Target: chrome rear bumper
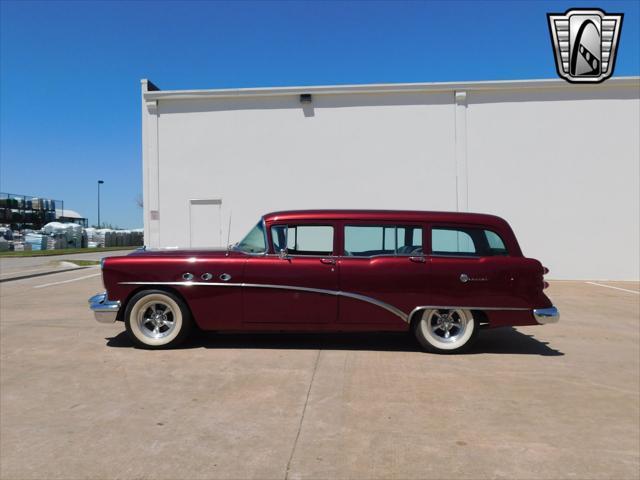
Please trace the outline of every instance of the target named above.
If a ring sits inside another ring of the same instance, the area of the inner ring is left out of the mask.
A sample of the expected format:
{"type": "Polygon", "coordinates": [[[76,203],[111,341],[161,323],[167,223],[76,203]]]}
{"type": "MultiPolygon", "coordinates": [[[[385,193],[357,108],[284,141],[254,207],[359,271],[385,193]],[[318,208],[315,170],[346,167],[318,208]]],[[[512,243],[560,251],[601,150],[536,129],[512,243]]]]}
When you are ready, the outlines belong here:
{"type": "Polygon", "coordinates": [[[117,314],[120,308],[120,301],[112,301],[108,300],[106,291],[102,293],[93,296],[88,300],[90,308],[93,312],[96,320],[101,323],[114,323],[116,320],[117,314]]]}
{"type": "Polygon", "coordinates": [[[559,322],[560,314],[558,310],[555,306],[549,307],[551,308],[535,309],[533,310],[533,314],[538,324],[544,324],[555,323],[559,322]]]}

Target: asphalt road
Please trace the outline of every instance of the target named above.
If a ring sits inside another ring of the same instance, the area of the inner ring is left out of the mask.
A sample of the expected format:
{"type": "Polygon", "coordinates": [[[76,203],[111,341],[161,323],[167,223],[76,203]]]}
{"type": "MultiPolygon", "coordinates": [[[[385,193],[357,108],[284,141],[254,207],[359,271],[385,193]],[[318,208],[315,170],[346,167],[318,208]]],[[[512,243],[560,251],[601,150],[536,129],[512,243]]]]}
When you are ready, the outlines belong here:
{"type": "Polygon", "coordinates": [[[443,356],[420,353],[411,339],[403,335],[200,335],[178,351],[146,351],[133,348],[121,324],[97,325],[87,308],[85,299],[102,289],[98,268],[0,284],[0,478],[9,479],[151,478],[155,479],[246,478],[268,479],[487,478],[522,479],[543,478],[638,479],[640,469],[640,299],[638,283],[553,282],[549,293],[563,313],[560,324],[486,331],[469,355],[443,356]]]}

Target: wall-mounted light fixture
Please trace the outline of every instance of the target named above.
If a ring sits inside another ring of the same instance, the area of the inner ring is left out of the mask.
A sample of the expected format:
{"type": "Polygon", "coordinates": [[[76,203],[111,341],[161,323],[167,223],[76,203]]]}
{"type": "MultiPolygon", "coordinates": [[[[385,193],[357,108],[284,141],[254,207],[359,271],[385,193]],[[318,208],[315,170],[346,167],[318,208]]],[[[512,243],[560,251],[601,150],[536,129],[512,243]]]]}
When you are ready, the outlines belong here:
{"type": "Polygon", "coordinates": [[[312,95],[310,94],[301,94],[300,97],[300,103],[304,104],[308,104],[312,103],[312,95]]]}

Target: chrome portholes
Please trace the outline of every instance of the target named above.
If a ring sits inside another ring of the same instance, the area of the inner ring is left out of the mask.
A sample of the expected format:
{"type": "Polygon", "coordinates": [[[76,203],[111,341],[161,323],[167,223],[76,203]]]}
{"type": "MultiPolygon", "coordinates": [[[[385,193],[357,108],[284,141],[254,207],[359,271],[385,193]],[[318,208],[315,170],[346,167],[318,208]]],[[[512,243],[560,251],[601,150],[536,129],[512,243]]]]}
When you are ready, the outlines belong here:
{"type": "Polygon", "coordinates": [[[145,303],[138,308],[135,320],[137,324],[139,331],[145,336],[152,339],[162,339],[172,334],[176,326],[176,315],[173,309],[168,303],[161,300],[154,299],[145,303]]]}
{"type": "Polygon", "coordinates": [[[231,280],[232,276],[230,274],[226,273],[222,273],[219,277],[222,281],[226,282],[230,280],[231,280]]]}
{"type": "Polygon", "coordinates": [[[205,273],[201,275],[201,279],[205,281],[211,280],[213,277],[214,276],[210,273],[205,273]]]}
{"type": "Polygon", "coordinates": [[[183,274],[182,277],[185,281],[192,281],[194,277],[195,276],[191,273],[187,272],[183,274]]]}

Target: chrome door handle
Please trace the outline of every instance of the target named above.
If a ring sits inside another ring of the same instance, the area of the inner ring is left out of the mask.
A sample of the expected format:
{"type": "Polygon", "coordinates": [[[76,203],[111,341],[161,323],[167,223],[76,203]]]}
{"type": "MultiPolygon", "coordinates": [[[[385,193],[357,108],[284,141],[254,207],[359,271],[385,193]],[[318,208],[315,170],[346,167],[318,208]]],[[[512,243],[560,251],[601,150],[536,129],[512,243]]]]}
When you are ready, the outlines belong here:
{"type": "Polygon", "coordinates": [[[320,262],[324,264],[334,265],[336,264],[336,260],[333,258],[322,258],[321,257],[320,262]]]}
{"type": "Polygon", "coordinates": [[[425,263],[426,261],[425,257],[423,256],[411,256],[410,255],[409,260],[416,263],[425,263]]]}

